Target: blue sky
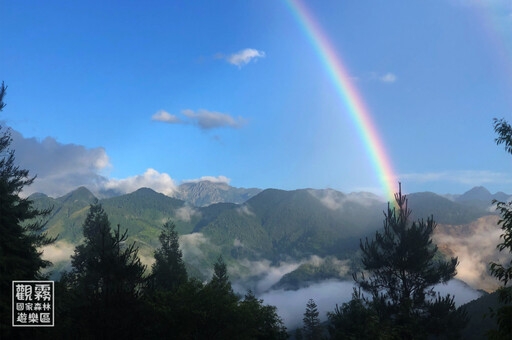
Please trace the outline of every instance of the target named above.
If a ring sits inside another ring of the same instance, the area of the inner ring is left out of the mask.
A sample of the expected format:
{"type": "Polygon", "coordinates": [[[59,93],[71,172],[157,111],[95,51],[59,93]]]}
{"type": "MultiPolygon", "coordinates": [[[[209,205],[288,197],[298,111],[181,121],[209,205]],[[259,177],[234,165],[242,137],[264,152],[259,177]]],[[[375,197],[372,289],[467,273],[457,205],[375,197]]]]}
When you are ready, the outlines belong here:
{"type": "MultiPolygon", "coordinates": [[[[39,177],[32,190],[57,195],[79,185],[129,191],[142,184],[170,194],[181,181],[210,176],[221,182],[228,178],[232,186],[288,189],[331,187],[345,192],[367,190],[379,193],[379,183],[361,139],[317,55],[284,1],[269,0],[239,1],[101,1],[73,2],[51,1],[3,1],[2,6],[0,61],[0,77],[9,86],[1,119],[13,129],[18,161],[39,177]]],[[[372,115],[395,170],[407,192],[425,191],[461,193],[476,185],[512,193],[512,157],[493,142],[492,117],[503,117],[512,122],[512,5],[500,0],[476,1],[309,1],[305,3],[322,27],[343,60],[372,115]]]]}

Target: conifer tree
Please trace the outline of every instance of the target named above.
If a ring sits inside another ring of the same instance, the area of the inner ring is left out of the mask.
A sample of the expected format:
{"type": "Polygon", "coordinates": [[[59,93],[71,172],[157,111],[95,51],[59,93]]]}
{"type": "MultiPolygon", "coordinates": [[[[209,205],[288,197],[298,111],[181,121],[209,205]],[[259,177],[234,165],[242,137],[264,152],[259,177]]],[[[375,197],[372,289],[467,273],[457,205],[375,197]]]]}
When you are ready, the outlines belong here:
{"type": "Polygon", "coordinates": [[[145,269],[137,256],[138,250],[133,243],[126,246],[127,232],[121,233],[119,225],[112,233],[107,215],[100,204],[92,204],[83,226],[84,243],[76,247],[72,260],[72,270],[65,278],[71,291],[75,296],[74,320],[80,320],[82,335],[99,339],[126,338],[136,338],[137,322],[139,318],[140,298],[145,280],[143,276],[145,269]]]}
{"type": "MultiPolygon", "coordinates": [[[[504,284],[498,289],[498,296],[502,306],[491,314],[497,319],[498,329],[488,333],[490,339],[504,339],[511,336],[512,332],[512,287],[509,282],[512,282],[512,259],[507,263],[490,262],[490,268],[491,274],[504,284]]],[[[493,199],[493,204],[496,204],[501,217],[498,223],[503,231],[500,237],[503,241],[496,246],[501,252],[505,251],[512,256],[512,202],[504,202],[493,199]]],[[[494,119],[494,129],[498,136],[494,141],[499,145],[504,144],[507,152],[512,154],[512,126],[503,119],[494,119]]]]}
{"type": "Polygon", "coordinates": [[[219,256],[214,266],[214,273],[211,281],[209,284],[212,288],[227,292],[232,292],[231,284],[229,278],[227,271],[227,267],[224,261],[222,256],[219,256]]]}
{"type": "MultiPolygon", "coordinates": [[[[31,185],[36,177],[29,177],[29,171],[22,169],[15,164],[15,151],[10,148],[12,140],[9,130],[0,126],[0,257],[0,338],[7,337],[11,334],[11,285],[13,280],[31,280],[43,278],[41,270],[48,267],[51,263],[40,258],[42,254],[37,248],[54,242],[55,238],[48,238],[44,230],[46,224],[41,220],[50,213],[51,209],[45,210],[40,210],[33,208],[32,203],[28,198],[21,198],[19,195],[25,186],[31,185]]],[[[4,99],[7,88],[2,81],[0,88],[0,113],[5,106],[4,99]]]]}
{"type": "Polygon", "coordinates": [[[240,338],[268,340],[276,340],[287,339],[286,328],[277,313],[277,309],[275,306],[263,305],[263,300],[257,298],[250,289],[246,294],[243,301],[240,302],[238,309],[239,318],[237,321],[240,325],[240,338]]]}
{"type": "Polygon", "coordinates": [[[187,272],[182,257],[182,253],[179,247],[179,236],[175,229],[175,224],[172,222],[166,222],[159,237],[161,246],[155,253],[155,262],[152,267],[152,288],[157,289],[175,291],[179,286],[187,281],[187,272]]]}
{"type": "Polygon", "coordinates": [[[321,339],[322,333],[322,329],[320,323],[319,317],[319,313],[317,309],[317,306],[313,299],[309,299],[308,304],[307,302],[306,310],[304,314],[303,323],[303,335],[304,339],[309,340],[316,340],[321,339]]]}
{"type": "MultiPolygon", "coordinates": [[[[450,334],[453,338],[457,336],[459,330],[465,326],[467,318],[464,310],[456,309],[451,296],[437,298],[432,286],[446,282],[455,276],[458,261],[455,257],[447,261],[433,259],[437,252],[437,247],[432,242],[431,236],[436,226],[433,217],[410,223],[409,219],[411,212],[408,208],[406,196],[401,194],[401,187],[395,198],[398,209],[388,206],[384,222],[384,231],[376,232],[374,240],[361,242],[362,262],[365,272],[361,276],[354,275],[357,285],[370,295],[373,300],[361,296],[361,307],[368,310],[363,314],[378,322],[379,328],[387,330],[387,336],[400,339],[420,339],[427,338],[429,334],[438,336],[450,334]]],[[[361,308],[347,308],[346,312],[361,312],[361,308]]]]}

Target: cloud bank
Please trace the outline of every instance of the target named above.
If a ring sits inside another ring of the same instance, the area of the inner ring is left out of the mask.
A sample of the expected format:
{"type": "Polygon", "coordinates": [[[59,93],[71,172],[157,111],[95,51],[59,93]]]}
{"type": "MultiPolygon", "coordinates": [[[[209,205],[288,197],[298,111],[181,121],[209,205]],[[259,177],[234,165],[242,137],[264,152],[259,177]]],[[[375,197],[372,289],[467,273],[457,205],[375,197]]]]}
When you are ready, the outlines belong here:
{"type": "Polygon", "coordinates": [[[493,291],[499,286],[499,282],[488,273],[489,262],[498,260],[504,264],[511,256],[497,250],[496,245],[501,242],[500,237],[502,232],[501,228],[497,226],[499,216],[492,215],[483,217],[469,224],[452,226],[448,225],[439,225],[436,229],[433,238],[441,251],[448,255],[458,257],[460,263],[457,268],[457,277],[465,282],[474,288],[481,289],[488,291],[493,291]]]}
{"type": "MultiPolygon", "coordinates": [[[[333,312],[335,308],[336,304],[340,305],[351,300],[354,284],[352,281],[341,281],[330,280],[311,285],[308,287],[294,291],[278,290],[273,290],[257,296],[265,301],[264,303],[276,306],[278,313],[284,321],[286,327],[291,330],[302,326],[303,313],[305,312],[307,302],[311,297],[315,301],[318,307],[320,322],[327,321],[327,312],[333,312]]],[[[455,296],[455,302],[457,307],[481,296],[481,293],[456,280],[452,280],[445,284],[441,284],[434,287],[434,290],[438,292],[443,296],[449,294],[455,296]]]]}
{"type": "Polygon", "coordinates": [[[15,130],[10,130],[13,140],[12,147],[15,151],[16,163],[23,169],[29,169],[31,175],[37,175],[36,179],[32,185],[24,188],[23,195],[29,195],[35,192],[43,192],[51,196],[57,196],[62,195],[82,185],[97,187],[106,180],[100,173],[110,167],[109,159],[104,148],[100,147],[94,148],[87,148],[81,145],[59,143],[52,136],[41,140],[34,138],[26,138],[20,133],[15,130]]]}
{"type": "Polygon", "coordinates": [[[177,186],[174,180],[166,173],[162,173],[150,168],[143,174],[130,177],[123,179],[109,179],[102,183],[102,188],[105,190],[112,190],[119,193],[130,193],[142,187],[147,187],[164,194],[170,196],[177,190],[177,186]]]}
{"type": "MultiPolygon", "coordinates": [[[[88,148],[82,145],[60,143],[54,137],[47,137],[41,140],[34,138],[26,138],[19,132],[11,129],[12,143],[11,148],[15,150],[15,162],[22,169],[28,169],[30,176],[37,176],[33,184],[24,188],[22,195],[27,196],[36,192],[40,192],[52,197],[58,197],[66,194],[80,186],[85,186],[100,198],[112,194],[124,194],[133,192],[142,187],[147,187],[166,195],[173,196],[178,189],[177,183],[169,174],[149,168],[142,174],[118,179],[108,177],[105,173],[112,167],[107,154],[103,147],[88,148]]],[[[230,179],[224,176],[204,176],[198,179],[190,179],[183,182],[197,182],[207,180],[216,183],[224,183],[229,184],[230,179]]],[[[182,213],[182,217],[187,218],[182,213]]]]}

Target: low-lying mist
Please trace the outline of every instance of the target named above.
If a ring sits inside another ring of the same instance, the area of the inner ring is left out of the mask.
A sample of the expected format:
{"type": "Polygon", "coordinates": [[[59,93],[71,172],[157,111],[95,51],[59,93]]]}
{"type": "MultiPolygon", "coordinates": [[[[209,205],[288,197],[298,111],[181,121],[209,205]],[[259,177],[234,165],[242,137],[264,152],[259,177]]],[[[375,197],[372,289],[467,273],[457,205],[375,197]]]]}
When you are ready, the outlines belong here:
{"type": "MultiPolygon", "coordinates": [[[[306,307],[307,301],[312,298],[318,307],[320,322],[327,321],[327,312],[333,312],[337,303],[340,307],[341,304],[350,300],[355,286],[353,281],[338,281],[330,280],[319,283],[313,284],[308,287],[294,291],[288,290],[272,290],[257,296],[265,301],[264,303],[276,306],[279,313],[289,331],[302,326],[302,321],[306,307]]],[[[453,295],[457,307],[458,307],[483,295],[482,293],[473,289],[459,280],[452,280],[445,284],[440,284],[435,286],[434,290],[444,296],[448,294],[453,295]]]]}

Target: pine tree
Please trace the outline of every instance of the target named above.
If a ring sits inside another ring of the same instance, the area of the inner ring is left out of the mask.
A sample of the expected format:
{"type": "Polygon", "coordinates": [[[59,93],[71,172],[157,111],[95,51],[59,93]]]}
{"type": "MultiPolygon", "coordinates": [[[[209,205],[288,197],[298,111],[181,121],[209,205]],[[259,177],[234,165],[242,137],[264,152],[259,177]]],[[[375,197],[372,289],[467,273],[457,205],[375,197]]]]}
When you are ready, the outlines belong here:
{"type": "MultiPolygon", "coordinates": [[[[54,242],[55,238],[49,238],[44,231],[46,223],[42,222],[42,218],[46,217],[52,210],[40,210],[33,208],[32,203],[28,198],[23,198],[19,196],[24,187],[33,183],[35,177],[30,177],[28,170],[20,169],[15,163],[15,151],[10,148],[12,140],[9,130],[4,130],[0,136],[0,338],[9,336],[11,332],[11,285],[13,280],[31,280],[44,278],[41,270],[48,267],[51,263],[40,258],[42,254],[37,248],[54,242]]],[[[5,106],[4,99],[7,88],[2,81],[0,88],[0,113],[5,106]]],[[[4,128],[0,127],[0,131],[4,128]]]]}
{"type": "Polygon", "coordinates": [[[84,326],[80,329],[87,336],[100,339],[123,338],[136,338],[137,322],[139,318],[140,298],[145,279],[143,276],[145,269],[137,256],[138,250],[133,243],[126,246],[127,232],[121,233],[119,226],[112,232],[108,218],[100,204],[91,204],[89,212],[83,225],[84,243],[76,247],[72,260],[72,271],[65,277],[71,292],[75,297],[75,319],[84,326]]]}
{"type": "Polygon", "coordinates": [[[337,304],[334,312],[328,312],[330,339],[342,340],[357,339],[393,339],[389,331],[384,324],[379,322],[379,318],[375,310],[371,305],[371,301],[364,299],[360,288],[353,291],[352,298],[349,302],[343,303],[340,308],[337,304]]]}
{"type": "Polygon", "coordinates": [[[322,328],[320,324],[319,315],[316,304],[313,299],[309,299],[308,304],[307,302],[306,310],[304,314],[303,323],[303,335],[304,339],[311,340],[316,340],[321,339],[322,333],[322,328]]]}
{"type": "Polygon", "coordinates": [[[270,340],[274,340],[287,339],[286,328],[277,313],[277,309],[275,306],[263,305],[263,300],[259,299],[249,290],[246,294],[243,301],[240,302],[238,309],[240,328],[240,333],[239,338],[270,340]]]}
{"type": "Polygon", "coordinates": [[[161,246],[155,253],[155,262],[152,267],[152,288],[157,289],[174,291],[182,284],[187,281],[187,272],[182,257],[182,253],[179,247],[179,239],[178,234],[175,230],[175,224],[171,222],[166,222],[159,237],[161,246]]]}
{"type": "Polygon", "coordinates": [[[438,261],[434,259],[438,249],[432,242],[431,236],[436,226],[433,217],[415,222],[411,224],[409,220],[411,212],[408,208],[406,196],[401,194],[401,185],[399,193],[394,195],[398,209],[388,207],[384,222],[384,231],[375,233],[375,240],[361,242],[362,260],[366,275],[354,276],[357,285],[372,296],[371,304],[367,302],[367,307],[375,309],[380,323],[390,323],[396,338],[407,339],[427,338],[427,334],[439,335],[445,333],[454,334],[467,323],[464,311],[456,310],[453,303],[453,297],[449,296],[433,300],[436,296],[432,286],[441,283],[445,283],[456,275],[457,258],[453,258],[449,261],[438,261]],[[442,326],[432,320],[440,320],[440,312],[443,316],[443,320],[451,320],[442,326]]]}
{"type": "MultiPolygon", "coordinates": [[[[488,334],[491,339],[503,339],[510,338],[512,331],[512,287],[509,282],[512,282],[512,258],[507,264],[491,262],[490,267],[491,274],[504,284],[498,289],[499,295],[499,300],[503,305],[496,310],[491,314],[497,319],[498,329],[492,331],[488,334]]],[[[503,231],[500,237],[503,241],[496,246],[501,252],[505,251],[512,255],[512,202],[504,202],[493,199],[493,204],[497,204],[497,209],[500,213],[501,218],[498,223],[503,231]]],[[[499,145],[504,144],[507,152],[512,154],[512,126],[503,119],[494,119],[494,129],[498,136],[494,141],[499,145]]]]}
{"type": "Polygon", "coordinates": [[[227,267],[224,261],[222,256],[219,256],[214,266],[214,273],[210,282],[209,285],[215,289],[227,292],[232,292],[232,289],[228,274],[227,273],[227,267]]]}

